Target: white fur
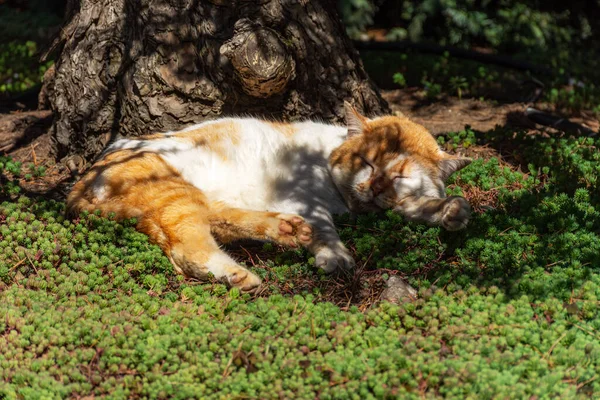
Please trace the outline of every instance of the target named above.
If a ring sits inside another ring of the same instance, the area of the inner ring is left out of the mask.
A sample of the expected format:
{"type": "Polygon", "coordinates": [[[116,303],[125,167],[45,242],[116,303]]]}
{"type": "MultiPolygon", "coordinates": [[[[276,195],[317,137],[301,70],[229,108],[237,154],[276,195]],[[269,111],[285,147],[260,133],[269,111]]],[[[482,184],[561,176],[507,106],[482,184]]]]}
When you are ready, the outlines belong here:
{"type": "MultiPolygon", "coordinates": [[[[361,184],[366,183],[371,177],[374,171],[372,167],[367,165],[360,169],[354,176],[352,180],[354,188],[361,184]]],[[[363,202],[368,202],[372,201],[373,197],[372,191],[363,192],[356,190],[353,194],[363,202]]]]}
{"type": "Polygon", "coordinates": [[[406,176],[395,180],[394,183],[395,190],[399,199],[409,196],[419,197],[423,196],[436,197],[445,197],[443,189],[440,191],[438,186],[421,167],[417,167],[414,163],[410,173],[406,176]]]}
{"type": "Polygon", "coordinates": [[[385,170],[387,170],[391,168],[400,162],[406,159],[406,155],[402,154],[401,154],[389,162],[388,163],[385,168],[385,170]]]}
{"type": "Polygon", "coordinates": [[[122,139],[114,143],[107,149],[106,153],[122,149],[136,149],[155,152],[179,171],[186,180],[204,192],[210,200],[223,202],[233,207],[300,214],[307,218],[313,213],[318,218],[323,218],[323,212],[340,213],[348,212],[346,206],[330,178],[327,166],[328,155],[344,141],[347,131],[344,127],[308,121],[294,124],[295,134],[288,137],[269,124],[257,119],[247,118],[226,118],[187,127],[185,131],[201,128],[222,122],[238,124],[239,145],[226,140],[221,144],[226,157],[216,153],[207,148],[171,137],[173,132],[165,133],[165,138],[148,140],[122,139]],[[321,210],[325,204],[327,210],[321,210]]]}
{"type": "MultiPolygon", "coordinates": [[[[350,267],[354,264],[351,255],[341,242],[334,225],[332,215],[350,211],[340,192],[350,189],[346,187],[337,188],[335,183],[357,185],[368,180],[374,171],[367,165],[353,177],[346,176],[347,172],[335,167],[330,171],[328,160],[331,152],[342,144],[348,133],[348,128],[310,121],[293,124],[294,134],[287,135],[265,121],[249,118],[225,118],[188,127],[184,131],[207,128],[213,124],[224,123],[235,125],[235,141],[222,134],[218,143],[212,143],[212,147],[195,144],[191,141],[176,136],[177,132],[166,132],[163,138],[148,140],[122,139],[112,144],[104,154],[126,148],[155,152],[178,171],[184,179],[202,191],[210,201],[217,201],[233,207],[262,211],[275,211],[281,213],[298,214],[315,227],[315,239],[309,248],[315,254],[316,264],[325,270],[329,271],[339,266],[350,267]]],[[[412,168],[409,176],[394,181],[397,198],[409,196],[436,196],[440,190],[443,198],[443,185],[432,181],[423,169],[412,168]]],[[[236,263],[224,254],[217,253],[205,264],[216,277],[234,274],[227,269],[236,263]]],[[[104,181],[98,180],[92,189],[98,198],[105,196],[104,181]]],[[[381,203],[380,208],[389,208],[389,204],[381,203]]],[[[372,201],[372,192],[370,198],[361,200],[372,201]]],[[[399,158],[387,166],[395,164],[399,158]]]]}
{"type": "Polygon", "coordinates": [[[102,201],[105,200],[107,194],[106,185],[105,187],[106,180],[104,176],[100,174],[93,182],[92,186],[92,190],[95,197],[98,201],[102,201]]]}
{"type": "Polygon", "coordinates": [[[370,166],[366,166],[362,168],[354,175],[353,181],[354,185],[358,185],[358,184],[366,182],[371,176],[373,174],[373,170],[370,166]]]}
{"type": "Polygon", "coordinates": [[[237,269],[237,264],[230,256],[223,252],[213,252],[206,262],[205,265],[208,271],[214,275],[218,279],[223,277],[229,275],[231,268],[237,269]]]}

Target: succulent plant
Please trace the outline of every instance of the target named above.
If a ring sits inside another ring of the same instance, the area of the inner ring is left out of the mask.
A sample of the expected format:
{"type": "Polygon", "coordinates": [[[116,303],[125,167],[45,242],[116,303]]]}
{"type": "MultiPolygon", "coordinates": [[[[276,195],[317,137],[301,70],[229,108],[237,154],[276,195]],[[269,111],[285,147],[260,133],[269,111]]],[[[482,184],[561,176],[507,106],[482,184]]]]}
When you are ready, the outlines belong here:
{"type": "MultiPolygon", "coordinates": [[[[306,252],[281,252],[270,244],[260,250],[274,256],[263,262],[248,258],[246,263],[266,280],[267,294],[259,298],[228,289],[217,282],[199,283],[177,276],[163,253],[135,228],[135,221],[118,222],[87,213],[74,220],[64,219],[64,203],[17,195],[19,177],[25,173],[21,166],[4,157],[1,161],[3,183],[0,210],[0,350],[0,398],[58,398],[93,395],[115,398],[277,398],[320,399],[355,398],[551,398],[597,397],[600,393],[600,358],[598,302],[600,295],[600,219],[599,200],[593,193],[598,174],[597,139],[534,139],[518,134],[512,138],[529,168],[525,173],[499,159],[477,160],[451,179],[449,193],[462,194],[481,204],[467,230],[455,233],[406,222],[396,214],[360,216],[355,224],[345,215],[338,219],[340,232],[364,270],[400,274],[420,289],[418,300],[401,304],[379,303],[365,309],[353,303],[343,308],[328,302],[322,286],[340,277],[322,276],[311,269],[306,252]]],[[[447,135],[444,143],[503,145],[508,132],[500,130],[487,133],[470,132],[447,135]]]]}

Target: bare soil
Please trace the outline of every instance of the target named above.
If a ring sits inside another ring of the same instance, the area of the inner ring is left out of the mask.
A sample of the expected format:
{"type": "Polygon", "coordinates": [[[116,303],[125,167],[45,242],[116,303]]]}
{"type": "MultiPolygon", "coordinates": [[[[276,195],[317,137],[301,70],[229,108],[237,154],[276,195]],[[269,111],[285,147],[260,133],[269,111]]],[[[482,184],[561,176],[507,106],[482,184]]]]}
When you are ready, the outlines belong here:
{"type": "MultiPolygon", "coordinates": [[[[547,127],[543,127],[532,122],[525,114],[526,109],[531,106],[555,114],[556,110],[544,103],[531,104],[521,103],[514,103],[496,104],[492,102],[473,99],[459,99],[455,97],[444,97],[433,102],[427,99],[424,92],[416,88],[384,91],[383,96],[389,103],[393,112],[399,111],[427,128],[435,136],[450,132],[462,131],[466,125],[477,131],[488,131],[493,129],[497,126],[511,126],[515,128],[547,132],[547,127]]],[[[575,115],[561,115],[573,122],[583,125],[597,132],[600,128],[600,121],[593,113],[583,111],[575,115]]]]}

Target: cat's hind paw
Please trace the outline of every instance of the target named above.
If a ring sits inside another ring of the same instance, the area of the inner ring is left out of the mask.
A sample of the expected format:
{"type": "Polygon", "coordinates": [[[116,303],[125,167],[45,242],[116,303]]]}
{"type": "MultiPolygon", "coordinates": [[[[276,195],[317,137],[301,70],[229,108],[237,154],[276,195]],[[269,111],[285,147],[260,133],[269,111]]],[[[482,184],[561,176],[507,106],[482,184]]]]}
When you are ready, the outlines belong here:
{"type": "Polygon", "coordinates": [[[316,252],[315,257],[315,266],[323,269],[326,273],[330,273],[337,269],[337,268],[350,269],[355,266],[355,262],[350,252],[341,242],[339,245],[323,247],[316,252]]]}
{"type": "Polygon", "coordinates": [[[313,229],[311,225],[305,222],[303,218],[297,215],[289,214],[280,214],[276,217],[279,218],[278,235],[277,241],[284,245],[286,245],[290,247],[307,246],[312,242],[313,234],[313,229]]]}
{"type": "Polygon", "coordinates": [[[444,205],[441,223],[446,230],[455,231],[466,228],[470,218],[471,212],[471,208],[467,200],[463,197],[455,196],[447,199],[444,205]]]}
{"type": "Polygon", "coordinates": [[[228,272],[224,278],[226,284],[231,287],[235,287],[239,288],[243,292],[254,292],[260,287],[261,283],[261,279],[257,276],[251,272],[242,267],[238,267],[228,272]]]}

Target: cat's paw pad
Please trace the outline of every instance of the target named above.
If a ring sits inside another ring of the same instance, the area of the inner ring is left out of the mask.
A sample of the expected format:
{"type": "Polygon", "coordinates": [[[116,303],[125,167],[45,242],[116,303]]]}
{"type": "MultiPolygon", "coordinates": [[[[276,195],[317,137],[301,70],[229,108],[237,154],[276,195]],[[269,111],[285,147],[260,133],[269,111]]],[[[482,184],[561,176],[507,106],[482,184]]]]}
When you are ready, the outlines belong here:
{"type": "Polygon", "coordinates": [[[324,247],[318,250],[315,256],[315,266],[323,269],[326,273],[330,273],[337,269],[337,268],[350,269],[355,266],[355,262],[350,252],[342,245],[330,247],[324,247]]]}
{"type": "Polygon", "coordinates": [[[241,267],[239,267],[228,273],[225,277],[226,284],[227,284],[231,287],[235,287],[239,288],[243,292],[254,292],[260,287],[261,283],[261,279],[257,276],[251,272],[241,267]]]}
{"type": "Polygon", "coordinates": [[[287,214],[280,214],[276,217],[279,218],[279,224],[278,229],[279,241],[291,247],[298,247],[298,245],[308,246],[312,242],[313,232],[312,226],[305,222],[303,218],[297,215],[287,214]]]}
{"type": "Polygon", "coordinates": [[[442,225],[446,230],[453,231],[464,229],[467,225],[469,221],[471,213],[471,208],[467,200],[463,197],[455,196],[447,199],[444,205],[442,217],[442,225]]]}

